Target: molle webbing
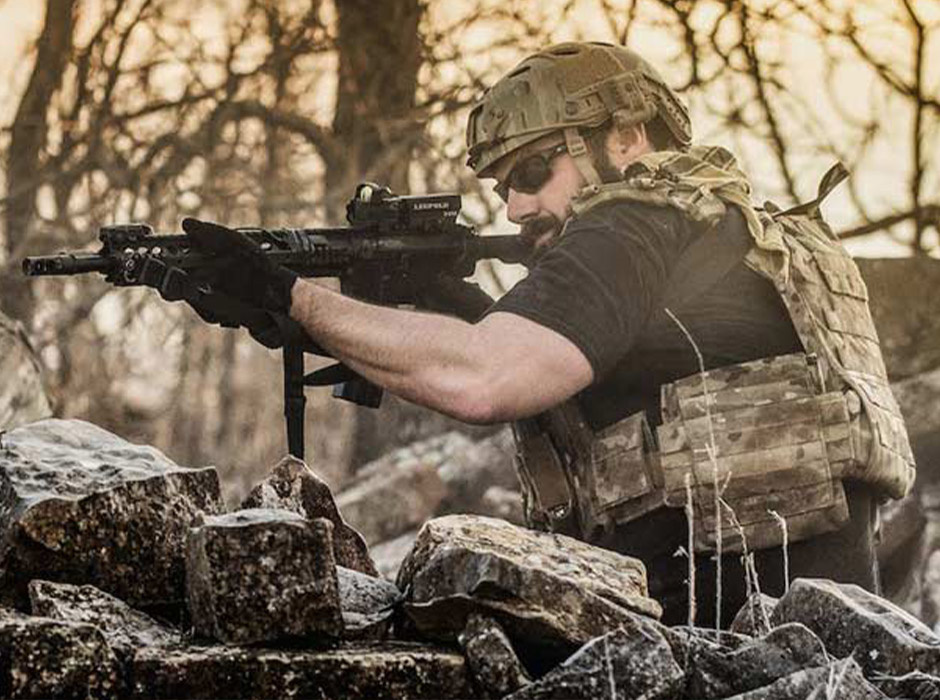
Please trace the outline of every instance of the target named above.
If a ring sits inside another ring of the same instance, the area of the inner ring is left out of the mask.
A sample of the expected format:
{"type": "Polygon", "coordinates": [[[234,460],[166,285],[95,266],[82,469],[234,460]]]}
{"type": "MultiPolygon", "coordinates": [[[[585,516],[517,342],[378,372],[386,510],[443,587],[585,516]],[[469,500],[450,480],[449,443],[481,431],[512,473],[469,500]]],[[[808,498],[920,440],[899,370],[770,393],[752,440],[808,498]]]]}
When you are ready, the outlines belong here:
{"type": "Polygon", "coordinates": [[[868,306],[867,288],[856,265],[819,215],[819,206],[827,194],[847,175],[845,169],[837,164],[824,176],[815,199],[784,212],[769,204],[764,212],[755,208],[750,201],[750,186],[731,153],[722,148],[698,146],[685,153],[658,151],[641,157],[627,168],[623,182],[585,188],[573,208],[576,216],[609,201],[639,201],[678,208],[693,220],[711,226],[720,220],[729,204],[738,207],[745,219],[754,245],[745,258],[746,265],[772,283],[786,307],[805,350],[818,356],[826,388],[854,393],[870,426],[869,435],[856,435],[857,460],[844,474],[868,483],[885,496],[901,498],[909,491],[914,479],[914,461],[898,405],[891,392],[874,324],[868,306]]]}

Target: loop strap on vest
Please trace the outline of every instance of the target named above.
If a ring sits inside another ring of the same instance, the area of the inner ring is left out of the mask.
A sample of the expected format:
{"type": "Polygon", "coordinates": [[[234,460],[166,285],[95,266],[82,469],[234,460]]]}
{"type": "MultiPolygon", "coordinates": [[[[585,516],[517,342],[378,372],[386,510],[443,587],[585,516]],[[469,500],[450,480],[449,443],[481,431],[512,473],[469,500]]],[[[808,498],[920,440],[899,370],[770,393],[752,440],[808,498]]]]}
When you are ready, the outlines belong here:
{"type": "Polygon", "coordinates": [[[816,198],[808,202],[797,205],[783,212],[778,216],[795,215],[816,215],[821,204],[831,191],[849,176],[849,172],[841,162],[836,162],[825,174],[819,184],[816,198]]]}

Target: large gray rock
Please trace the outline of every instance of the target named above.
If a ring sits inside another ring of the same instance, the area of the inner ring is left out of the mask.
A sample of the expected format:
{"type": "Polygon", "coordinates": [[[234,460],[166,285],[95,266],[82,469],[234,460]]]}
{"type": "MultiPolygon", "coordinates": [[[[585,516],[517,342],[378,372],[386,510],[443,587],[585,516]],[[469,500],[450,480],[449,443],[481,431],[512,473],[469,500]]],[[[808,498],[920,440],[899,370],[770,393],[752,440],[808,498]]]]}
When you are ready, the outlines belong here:
{"type": "Polygon", "coordinates": [[[410,595],[405,610],[420,631],[437,638],[454,639],[463,628],[469,612],[482,612],[498,619],[511,637],[563,646],[578,646],[632,620],[634,611],[657,618],[662,612],[658,603],[648,597],[645,567],[637,560],[563,536],[531,531],[502,521],[481,516],[451,515],[429,521],[419,533],[415,546],[399,572],[398,585],[410,595]]]}
{"type": "Polygon", "coordinates": [[[358,571],[337,566],[340,603],[344,628],[344,637],[350,639],[380,639],[385,637],[392,617],[398,608],[403,598],[397,586],[387,580],[366,575],[358,571]]]}
{"type": "Polygon", "coordinates": [[[679,697],[684,682],[684,672],[674,657],[672,649],[663,632],[664,628],[652,620],[633,614],[617,629],[588,643],[563,663],[537,681],[510,696],[511,700],[663,700],[679,697]]]}
{"type": "Polygon", "coordinates": [[[787,624],[775,628],[761,638],[750,640],[734,648],[710,643],[703,640],[689,645],[686,694],[699,700],[708,700],[722,698],[756,689],[768,685],[781,678],[807,668],[826,664],[829,660],[822,642],[805,626],[798,624],[787,624]]]}
{"type": "Polygon", "coordinates": [[[483,494],[477,510],[471,511],[486,516],[499,518],[518,525],[525,525],[525,518],[521,491],[510,489],[499,486],[491,486],[483,494]]]}
{"type": "Polygon", "coordinates": [[[251,509],[207,518],[203,524],[192,529],[187,540],[187,600],[196,634],[228,643],[242,644],[305,636],[310,641],[327,641],[339,637],[343,630],[337,574],[332,545],[332,523],[325,519],[307,520],[295,512],[273,509],[251,509]]]}
{"type": "Polygon", "coordinates": [[[419,526],[435,514],[446,493],[446,489],[437,470],[442,457],[439,453],[419,451],[421,444],[398,450],[358,471],[356,480],[337,496],[336,503],[345,518],[365,539],[370,546],[396,537],[419,526]]]}
{"type": "Polygon", "coordinates": [[[0,377],[4,377],[0,384],[0,430],[11,430],[26,424],[52,416],[52,410],[42,382],[40,362],[29,343],[21,325],[0,312],[0,377]]]}
{"type": "Polygon", "coordinates": [[[182,468],[153,447],[137,446],[84,421],[48,419],[4,433],[0,450],[0,598],[25,609],[27,584],[34,578],[93,585],[137,606],[181,603],[184,598],[184,539],[189,526],[201,512],[221,511],[218,476],[213,468],[195,469],[182,468]]]}
{"type": "Polygon", "coordinates": [[[729,630],[734,633],[757,637],[765,634],[770,631],[770,617],[778,599],[762,593],[753,593],[742,606],[731,623],[729,630]]]}
{"type": "Polygon", "coordinates": [[[822,700],[885,700],[885,695],[868,682],[853,659],[845,659],[828,665],[799,671],[776,681],[770,685],[728,698],[728,700],[808,700],[818,698],[822,700]]]}
{"type": "Polygon", "coordinates": [[[401,564],[412,550],[418,533],[417,529],[406,532],[393,539],[374,545],[371,549],[371,554],[381,575],[387,579],[392,581],[396,580],[401,564]]]}
{"type": "Polygon", "coordinates": [[[889,376],[893,379],[911,376],[940,366],[940,316],[935,312],[934,291],[940,284],[940,261],[926,256],[878,259],[860,258],[856,259],[868,288],[872,314],[880,339],[889,376]]]}
{"type": "Polygon", "coordinates": [[[444,456],[438,470],[446,489],[445,495],[436,514],[468,513],[501,516],[491,510],[493,505],[486,502],[486,492],[493,487],[501,489],[518,491],[519,486],[514,466],[514,458],[516,451],[510,429],[506,429],[494,435],[474,443],[460,433],[450,433],[439,437],[438,447],[444,456]]]}
{"type": "Polygon", "coordinates": [[[829,653],[837,658],[853,656],[868,676],[875,673],[897,676],[916,671],[940,675],[940,639],[925,625],[897,606],[857,586],[820,579],[797,579],[775,607],[772,617],[773,625],[797,621],[807,626],[821,639],[829,653]]]}
{"type": "Polygon", "coordinates": [[[940,432],[940,413],[935,408],[940,397],[940,368],[929,371],[892,383],[891,387],[905,420],[905,424],[911,437],[915,438],[940,432]]]}
{"type": "Polygon", "coordinates": [[[473,698],[479,695],[470,685],[463,657],[451,651],[415,644],[396,643],[371,646],[356,646],[326,651],[286,651],[239,647],[207,647],[173,651],[142,649],[134,659],[132,671],[133,684],[131,697],[139,700],[186,699],[323,698],[350,700],[375,700],[473,698]]]}
{"type": "Polygon", "coordinates": [[[358,571],[371,576],[379,575],[362,535],[346,523],[336,505],[330,488],[305,462],[288,455],[279,462],[265,479],[253,488],[241,505],[241,509],[260,508],[276,508],[294,511],[308,519],[325,518],[333,522],[333,539],[334,553],[337,565],[358,571]]]}
{"type": "Polygon", "coordinates": [[[98,628],[85,624],[24,615],[13,611],[0,609],[0,696],[7,698],[29,698],[106,700],[123,696],[119,662],[98,628]]]}
{"type": "Polygon", "coordinates": [[[168,649],[179,647],[183,642],[182,635],[176,630],[159,623],[148,615],[132,608],[122,601],[89,585],[79,586],[35,580],[29,584],[29,595],[33,615],[73,623],[93,625],[103,633],[108,644],[122,659],[127,660],[140,648],[147,647],[168,649]]]}
{"type": "Polygon", "coordinates": [[[503,629],[495,619],[479,614],[471,614],[464,629],[460,634],[458,640],[462,649],[472,676],[479,687],[490,697],[500,698],[529,684],[531,679],[516,654],[511,642],[503,629]]]}

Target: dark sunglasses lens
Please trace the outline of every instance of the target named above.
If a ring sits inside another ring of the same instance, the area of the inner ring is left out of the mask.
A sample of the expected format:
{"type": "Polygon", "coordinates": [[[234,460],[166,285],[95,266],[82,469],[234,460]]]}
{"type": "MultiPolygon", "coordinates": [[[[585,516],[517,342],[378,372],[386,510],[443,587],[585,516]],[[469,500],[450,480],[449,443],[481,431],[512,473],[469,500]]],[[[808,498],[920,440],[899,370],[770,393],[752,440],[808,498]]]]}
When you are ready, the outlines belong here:
{"type": "Polygon", "coordinates": [[[528,194],[534,194],[549,180],[552,171],[549,159],[543,154],[535,154],[523,160],[514,167],[508,179],[508,186],[520,192],[528,194]]]}

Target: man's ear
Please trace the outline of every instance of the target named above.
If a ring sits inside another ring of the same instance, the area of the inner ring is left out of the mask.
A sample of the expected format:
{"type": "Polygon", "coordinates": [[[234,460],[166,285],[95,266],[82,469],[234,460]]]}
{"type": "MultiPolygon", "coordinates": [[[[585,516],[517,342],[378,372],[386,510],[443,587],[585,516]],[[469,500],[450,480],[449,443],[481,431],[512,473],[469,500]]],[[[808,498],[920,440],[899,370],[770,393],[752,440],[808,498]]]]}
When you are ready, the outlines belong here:
{"type": "Polygon", "coordinates": [[[631,152],[635,152],[641,149],[642,145],[649,142],[645,123],[628,123],[624,117],[618,118],[618,114],[614,114],[613,119],[613,128],[612,133],[614,140],[613,146],[615,150],[625,154],[631,152]]]}

